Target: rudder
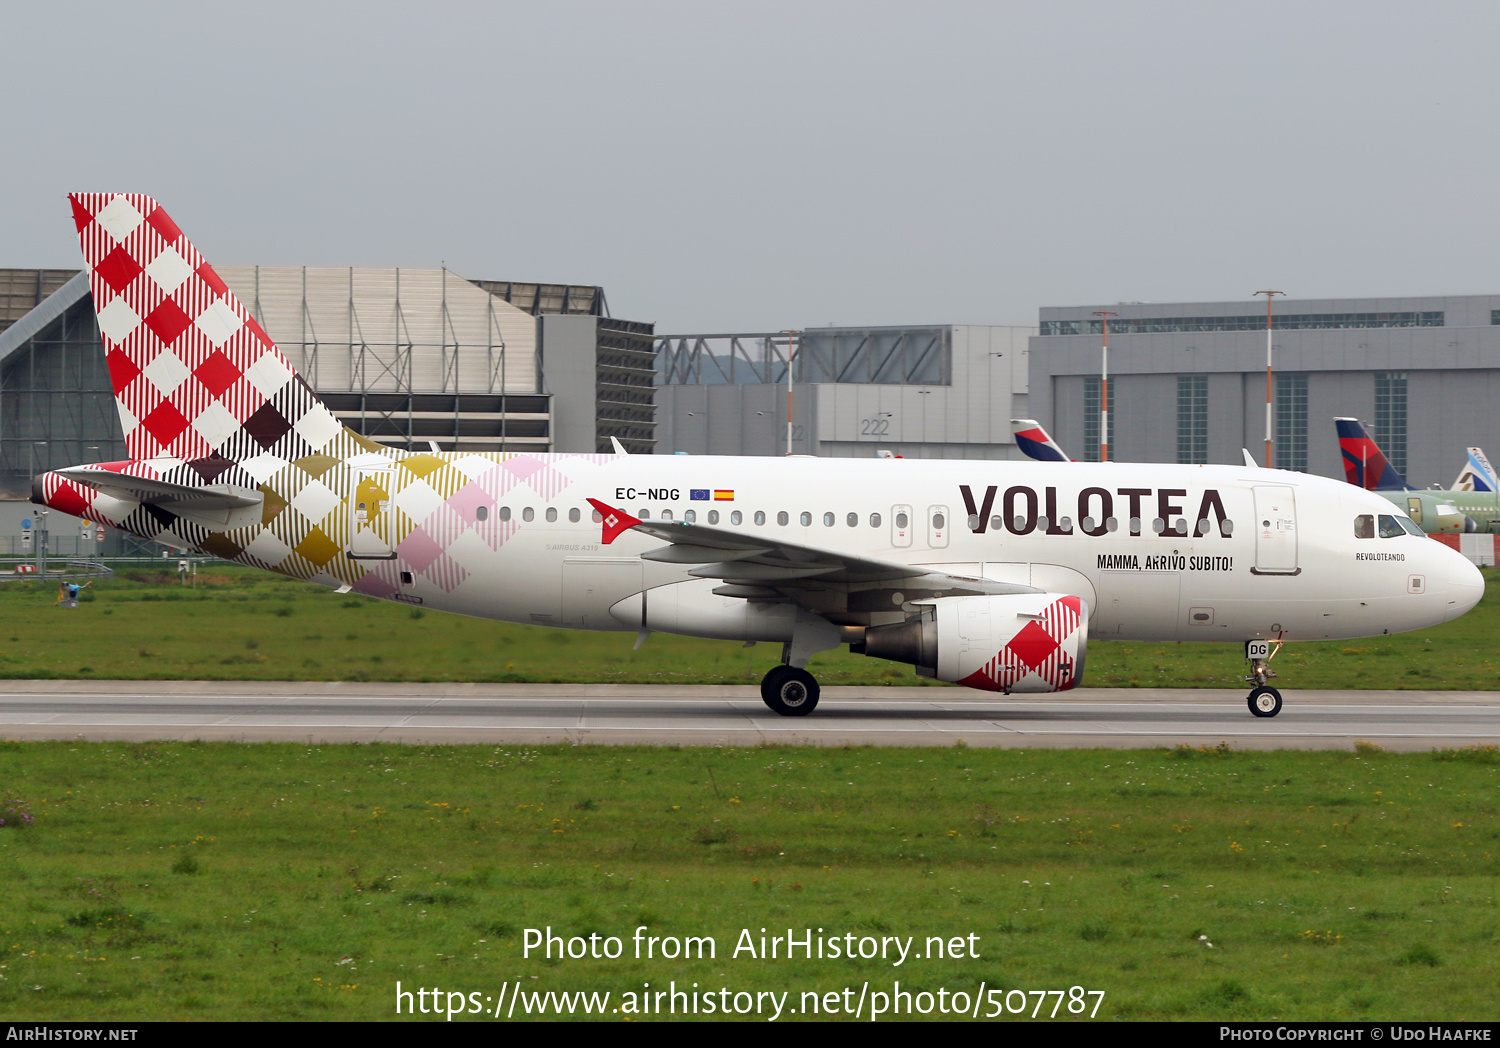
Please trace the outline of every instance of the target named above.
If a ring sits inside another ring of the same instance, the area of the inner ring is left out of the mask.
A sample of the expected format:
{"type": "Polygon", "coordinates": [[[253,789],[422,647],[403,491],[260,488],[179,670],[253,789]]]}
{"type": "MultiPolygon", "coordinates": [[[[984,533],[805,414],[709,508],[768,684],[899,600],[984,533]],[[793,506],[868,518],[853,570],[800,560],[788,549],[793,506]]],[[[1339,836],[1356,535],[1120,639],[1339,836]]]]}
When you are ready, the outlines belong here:
{"type": "Polygon", "coordinates": [[[130,458],[156,458],[248,460],[264,453],[291,461],[324,450],[346,431],[168,215],[152,198],[138,194],[70,194],[74,218],[87,269],[113,389],[130,458]]]}

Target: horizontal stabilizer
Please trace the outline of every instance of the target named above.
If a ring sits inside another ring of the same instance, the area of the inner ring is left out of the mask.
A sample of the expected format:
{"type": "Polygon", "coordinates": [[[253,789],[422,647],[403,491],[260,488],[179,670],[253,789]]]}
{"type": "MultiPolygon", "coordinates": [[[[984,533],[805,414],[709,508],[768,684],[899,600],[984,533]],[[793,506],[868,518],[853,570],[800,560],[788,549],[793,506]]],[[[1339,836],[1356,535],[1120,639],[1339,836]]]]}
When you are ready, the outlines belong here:
{"type": "Polygon", "coordinates": [[[226,484],[216,484],[196,486],[131,475],[111,470],[86,467],[73,467],[54,471],[56,475],[79,485],[93,489],[122,502],[156,506],[168,512],[195,522],[215,532],[260,523],[264,496],[261,492],[226,484]]]}

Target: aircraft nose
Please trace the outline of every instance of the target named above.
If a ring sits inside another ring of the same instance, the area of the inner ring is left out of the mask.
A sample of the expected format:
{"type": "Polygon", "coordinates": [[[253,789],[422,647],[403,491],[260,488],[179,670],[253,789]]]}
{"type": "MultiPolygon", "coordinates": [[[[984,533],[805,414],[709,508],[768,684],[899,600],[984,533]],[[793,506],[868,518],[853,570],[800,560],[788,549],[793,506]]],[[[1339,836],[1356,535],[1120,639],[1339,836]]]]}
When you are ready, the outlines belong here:
{"type": "Polygon", "coordinates": [[[1451,620],[1466,613],[1479,603],[1485,592],[1485,580],[1479,569],[1465,557],[1450,550],[1451,557],[1447,559],[1447,570],[1444,580],[1448,602],[1444,620],[1451,620]]]}

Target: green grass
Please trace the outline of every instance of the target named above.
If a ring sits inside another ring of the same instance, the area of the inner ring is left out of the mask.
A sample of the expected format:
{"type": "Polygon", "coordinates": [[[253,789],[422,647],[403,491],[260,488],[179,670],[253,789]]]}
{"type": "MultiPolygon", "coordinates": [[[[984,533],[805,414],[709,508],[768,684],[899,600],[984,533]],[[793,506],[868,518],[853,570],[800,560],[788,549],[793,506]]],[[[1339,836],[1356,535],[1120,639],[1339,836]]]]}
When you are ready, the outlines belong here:
{"type": "Polygon", "coordinates": [[[1437,754],[1237,752],[1224,748],[1131,751],[435,746],[0,743],[0,798],[36,814],[31,826],[0,828],[0,1007],[9,1019],[390,1019],[397,986],[492,994],[516,979],[530,990],[640,991],[642,984],[781,991],[869,989],[952,990],[1105,990],[1100,1019],[1492,1019],[1500,959],[1494,748],[1437,754]],[[904,963],[730,957],[741,930],[823,929],[826,935],[966,938],[980,956],[904,963]],[[523,958],[524,929],[549,927],[562,936],[620,936],[627,952],[619,961],[523,958]],[[629,940],[640,924],[656,936],[714,936],[715,960],[634,960],[629,940]]]}
{"type": "MultiPolygon", "coordinates": [[[[583,682],[624,683],[756,683],[781,654],[777,643],[743,649],[740,644],[654,634],[639,651],[632,650],[635,634],[566,631],[464,618],[332,591],[249,569],[215,567],[191,590],[166,573],[129,572],[98,586],[77,610],[58,610],[53,589],[32,582],[0,585],[0,677],[25,678],[583,682]]],[[[1487,571],[1487,597],[1462,619],[1412,634],[1355,641],[1288,644],[1273,662],[1287,688],[1500,689],[1500,661],[1492,640],[1500,631],[1500,572],[1487,571]]],[[[1094,642],[1089,646],[1086,687],[1242,687],[1246,667],[1237,643],[1094,642]]],[[[816,655],[809,666],[825,685],[926,685],[909,667],[839,651],[816,655]]]]}

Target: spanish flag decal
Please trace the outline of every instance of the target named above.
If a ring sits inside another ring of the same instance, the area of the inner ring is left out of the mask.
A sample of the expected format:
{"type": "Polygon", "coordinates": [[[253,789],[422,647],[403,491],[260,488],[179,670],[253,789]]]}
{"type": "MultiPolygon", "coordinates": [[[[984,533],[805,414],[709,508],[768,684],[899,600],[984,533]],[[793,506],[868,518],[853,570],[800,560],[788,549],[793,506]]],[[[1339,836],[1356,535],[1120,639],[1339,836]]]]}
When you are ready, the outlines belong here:
{"type": "Polygon", "coordinates": [[[734,501],[734,491],[731,489],[714,489],[714,501],[734,501]]]}

